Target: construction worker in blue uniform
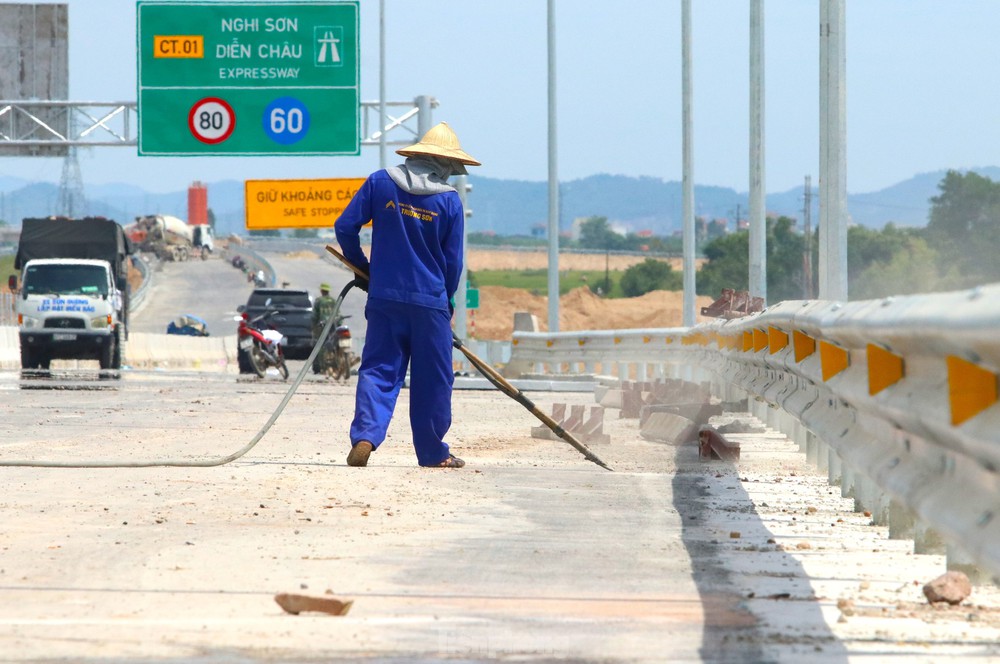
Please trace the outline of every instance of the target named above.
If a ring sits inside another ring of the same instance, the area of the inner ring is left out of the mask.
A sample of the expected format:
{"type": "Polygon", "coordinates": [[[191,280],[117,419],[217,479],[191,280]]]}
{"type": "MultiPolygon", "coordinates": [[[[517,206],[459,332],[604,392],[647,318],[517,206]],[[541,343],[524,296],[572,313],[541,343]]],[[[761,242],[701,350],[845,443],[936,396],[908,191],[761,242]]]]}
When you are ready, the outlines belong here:
{"type": "Polygon", "coordinates": [[[350,429],[351,450],[346,460],[350,466],[366,466],[371,453],[382,444],[409,366],[410,424],[418,465],[428,467],[462,468],[464,461],[452,455],[444,438],[451,424],[451,399],[454,380],[451,321],[455,293],[463,267],[464,211],[458,193],[447,181],[449,176],[467,174],[465,166],[481,164],[462,150],[455,132],[445,122],[432,127],[419,142],[396,151],[407,158],[403,164],[371,173],[335,223],[336,236],[344,257],[371,277],[355,283],[369,292],[366,307],[367,333],[358,374],[355,413],[350,429]],[[371,220],[370,262],[360,246],[359,230],[371,220]]]}

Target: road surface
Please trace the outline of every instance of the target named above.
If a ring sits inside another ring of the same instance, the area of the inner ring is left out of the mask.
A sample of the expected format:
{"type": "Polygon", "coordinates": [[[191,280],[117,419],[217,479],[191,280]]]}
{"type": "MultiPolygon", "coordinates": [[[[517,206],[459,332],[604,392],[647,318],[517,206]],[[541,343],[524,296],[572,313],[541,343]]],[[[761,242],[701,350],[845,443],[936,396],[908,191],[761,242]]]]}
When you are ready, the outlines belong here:
{"type": "MultiPolygon", "coordinates": [[[[603,425],[612,442],[591,447],[614,473],[587,461],[567,443],[531,437],[536,422],[524,408],[493,390],[457,390],[449,442],[468,465],[460,470],[419,469],[409,441],[407,391],[403,390],[387,440],[364,469],[345,466],[354,389],[310,374],[290,397],[293,381],[237,375],[233,368],[212,372],[123,370],[120,379],[99,379],[95,370],[55,371],[47,378],[24,378],[16,371],[0,371],[0,593],[0,660],[7,662],[192,662],[205,664],[351,661],[396,662],[899,662],[1000,661],[1000,590],[982,586],[960,606],[929,606],[920,587],[946,570],[944,555],[914,555],[912,542],[893,539],[811,469],[795,445],[769,429],[729,435],[743,446],[739,465],[701,461],[694,443],[672,446],[643,439],[636,422],[608,408],[603,425]],[[352,602],[347,615],[288,614],[274,601],[279,592],[352,602]],[[248,446],[270,420],[274,425],[243,456],[221,466],[222,458],[248,446]]],[[[205,303],[200,315],[221,326],[250,290],[222,260],[166,266],[139,323],[165,327],[170,310],[205,303]],[[167,299],[189,288],[198,298],[167,299]]],[[[267,254],[268,260],[297,287],[331,278],[318,260],[267,254]]],[[[556,403],[594,405],[593,393],[530,393],[545,413],[556,403]]],[[[758,426],[745,412],[723,418],[758,426]]]]}

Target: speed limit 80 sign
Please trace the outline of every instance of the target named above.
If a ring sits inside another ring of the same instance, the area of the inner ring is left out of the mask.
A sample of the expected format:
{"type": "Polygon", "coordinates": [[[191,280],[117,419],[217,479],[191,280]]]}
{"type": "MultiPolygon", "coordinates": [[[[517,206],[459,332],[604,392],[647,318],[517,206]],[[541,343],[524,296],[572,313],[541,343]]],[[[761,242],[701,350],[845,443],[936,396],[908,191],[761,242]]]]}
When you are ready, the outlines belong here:
{"type": "Polygon", "coordinates": [[[156,156],[207,155],[357,155],[360,151],[358,0],[253,3],[239,2],[179,2],[172,0],[139,0],[137,7],[139,154],[156,156]]]}
{"type": "Polygon", "coordinates": [[[192,106],[188,120],[188,125],[191,132],[197,139],[207,144],[216,144],[225,141],[232,133],[235,127],[235,114],[231,106],[223,99],[209,97],[198,101],[192,106]]]}

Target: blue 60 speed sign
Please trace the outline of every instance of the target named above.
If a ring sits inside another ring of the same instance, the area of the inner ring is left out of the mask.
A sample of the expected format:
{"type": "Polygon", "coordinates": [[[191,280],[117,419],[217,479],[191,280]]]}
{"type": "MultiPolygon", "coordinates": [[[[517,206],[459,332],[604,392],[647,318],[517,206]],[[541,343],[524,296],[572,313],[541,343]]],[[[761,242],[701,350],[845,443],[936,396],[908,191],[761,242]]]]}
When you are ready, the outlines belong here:
{"type": "Polygon", "coordinates": [[[262,120],[264,133],[272,140],[283,145],[291,145],[301,140],[308,132],[310,125],[310,115],[306,106],[298,99],[286,96],[275,99],[265,108],[262,120]]]}
{"type": "Polygon", "coordinates": [[[236,125],[235,113],[229,103],[218,97],[207,97],[196,102],[191,108],[188,119],[189,128],[194,137],[205,144],[216,144],[221,143],[230,137],[236,125]]]}

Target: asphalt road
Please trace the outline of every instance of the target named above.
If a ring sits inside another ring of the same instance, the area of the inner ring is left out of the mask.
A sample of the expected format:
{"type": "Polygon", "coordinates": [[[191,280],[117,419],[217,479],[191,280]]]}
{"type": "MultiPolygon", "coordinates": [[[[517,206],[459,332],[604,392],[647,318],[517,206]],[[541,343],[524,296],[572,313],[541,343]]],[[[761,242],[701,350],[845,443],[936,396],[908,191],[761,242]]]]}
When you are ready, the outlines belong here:
{"type": "MultiPolygon", "coordinates": [[[[235,334],[236,324],[233,319],[237,315],[236,306],[245,303],[253,288],[242,272],[217,255],[207,260],[155,263],[153,273],[153,289],[143,306],[132,315],[131,330],[138,332],[165,333],[168,323],[180,314],[193,314],[207,321],[211,336],[224,336],[235,334]]],[[[287,283],[290,288],[307,289],[313,297],[319,296],[319,285],[325,281],[333,287],[332,295],[336,297],[352,277],[348,270],[321,255],[323,244],[302,244],[278,243],[255,249],[274,267],[278,286],[287,283]]],[[[366,327],[364,313],[365,294],[356,288],[349,291],[342,306],[342,311],[349,316],[348,322],[355,337],[360,339],[365,336],[366,327]]]]}

